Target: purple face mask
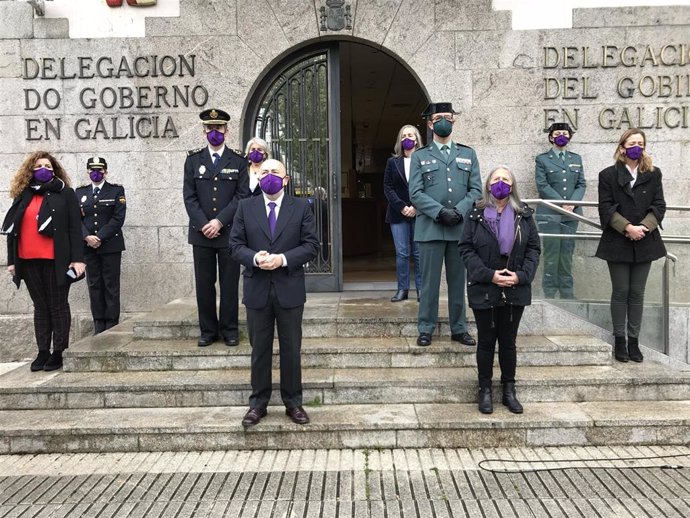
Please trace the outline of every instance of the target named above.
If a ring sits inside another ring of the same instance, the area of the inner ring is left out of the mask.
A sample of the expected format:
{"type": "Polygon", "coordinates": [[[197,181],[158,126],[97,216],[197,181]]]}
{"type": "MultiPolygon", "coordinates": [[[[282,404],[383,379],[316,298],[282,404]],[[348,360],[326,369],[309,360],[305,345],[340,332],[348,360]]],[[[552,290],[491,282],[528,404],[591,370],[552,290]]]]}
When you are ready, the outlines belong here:
{"type": "Polygon", "coordinates": [[[569,142],[569,137],[568,137],[564,135],[558,135],[553,139],[555,144],[559,147],[563,147],[567,145],[569,142]]]}
{"type": "Polygon", "coordinates": [[[33,177],[37,182],[41,183],[45,183],[49,181],[53,178],[54,174],[52,170],[45,167],[41,167],[34,170],[33,173],[33,177]]]}
{"type": "Polygon", "coordinates": [[[638,146],[631,146],[633,147],[626,148],[625,151],[627,157],[632,160],[638,160],[642,158],[644,149],[642,147],[638,146]]]}
{"type": "Polygon", "coordinates": [[[511,186],[501,180],[498,181],[490,186],[490,191],[494,198],[498,200],[502,200],[509,196],[511,190],[511,186]]]}
{"type": "Polygon", "coordinates": [[[272,174],[268,174],[260,180],[260,184],[261,190],[265,193],[269,195],[277,194],[283,187],[283,178],[272,174]]]}
{"type": "Polygon", "coordinates": [[[224,141],[225,137],[224,133],[221,132],[215,129],[213,129],[207,133],[207,139],[210,144],[215,147],[220,146],[224,141]]]}
{"type": "Polygon", "coordinates": [[[263,162],[265,157],[264,153],[258,150],[253,150],[249,153],[248,157],[250,161],[256,164],[263,162]]]}
{"type": "Polygon", "coordinates": [[[89,176],[93,183],[99,183],[103,180],[104,176],[104,172],[103,171],[98,169],[94,169],[89,172],[89,176]]]}
{"type": "Polygon", "coordinates": [[[401,141],[403,150],[409,150],[414,149],[414,148],[416,144],[415,140],[409,138],[405,138],[401,141]]]}

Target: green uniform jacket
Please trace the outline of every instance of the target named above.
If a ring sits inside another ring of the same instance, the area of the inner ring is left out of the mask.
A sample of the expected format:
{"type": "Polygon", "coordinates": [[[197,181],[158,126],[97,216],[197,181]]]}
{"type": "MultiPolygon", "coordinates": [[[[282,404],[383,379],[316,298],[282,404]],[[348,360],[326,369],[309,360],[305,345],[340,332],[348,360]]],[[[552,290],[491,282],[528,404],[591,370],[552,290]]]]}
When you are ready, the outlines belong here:
{"type": "MultiPolygon", "coordinates": [[[[540,198],[547,200],[566,200],[581,201],[585,195],[586,183],[581,155],[565,150],[565,166],[553,149],[536,156],[535,179],[540,198]]],[[[544,220],[543,216],[551,216],[547,219],[560,222],[563,217],[551,210],[540,205],[536,208],[539,219],[544,220]]],[[[575,213],[582,214],[582,207],[576,207],[575,213]]],[[[566,218],[567,222],[571,220],[566,218]]]]}
{"type": "Polygon", "coordinates": [[[414,237],[415,241],[459,241],[462,233],[462,224],[451,227],[444,226],[436,221],[442,208],[456,208],[463,218],[482,194],[482,186],[478,160],[475,152],[472,148],[456,143],[451,143],[449,157],[445,158],[434,142],[412,153],[409,184],[410,198],[417,211],[414,237]]]}

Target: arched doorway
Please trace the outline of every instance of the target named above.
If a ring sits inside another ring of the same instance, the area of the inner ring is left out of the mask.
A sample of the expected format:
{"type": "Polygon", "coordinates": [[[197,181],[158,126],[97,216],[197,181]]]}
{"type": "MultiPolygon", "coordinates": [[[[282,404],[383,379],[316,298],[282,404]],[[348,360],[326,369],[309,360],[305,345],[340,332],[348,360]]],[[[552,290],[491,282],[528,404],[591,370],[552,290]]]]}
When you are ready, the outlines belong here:
{"type": "Polygon", "coordinates": [[[428,100],[423,88],[404,65],[383,51],[365,44],[341,41],[308,47],[280,61],[262,80],[248,102],[244,127],[245,142],[253,136],[260,136],[268,142],[273,156],[286,163],[293,195],[307,197],[313,209],[321,242],[321,252],[318,258],[307,266],[307,286],[310,291],[339,291],[346,287],[390,288],[395,278],[395,258],[389,227],[384,223],[386,201],[383,191],[383,176],[386,160],[391,154],[399,128],[405,124],[416,124],[425,135],[420,115],[428,100]]]}

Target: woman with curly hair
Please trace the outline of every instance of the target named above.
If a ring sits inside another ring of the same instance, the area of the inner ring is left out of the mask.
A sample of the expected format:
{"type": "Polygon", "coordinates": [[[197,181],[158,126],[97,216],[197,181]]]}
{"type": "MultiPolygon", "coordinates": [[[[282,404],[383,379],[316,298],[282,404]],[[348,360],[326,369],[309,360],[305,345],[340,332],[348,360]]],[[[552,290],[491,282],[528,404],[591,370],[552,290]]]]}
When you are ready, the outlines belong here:
{"type": "Polygon", "coordinates": [[[27,157],[11,181],[10,194],[14,201],[5,218],[2,229],[7,236],[8,256],[7,269],[18,288],[23,279],[34,305],[34,321],[38,355],[31,365],[31,371],[52,371],[62,367],[62,353],[68,347],[71,316],[68,300],[70,281],[82,277],[85,270],[79,206],[74,190],[70,186],[69,178],[57,159],[45,151],[35,151],[27,157]]]}

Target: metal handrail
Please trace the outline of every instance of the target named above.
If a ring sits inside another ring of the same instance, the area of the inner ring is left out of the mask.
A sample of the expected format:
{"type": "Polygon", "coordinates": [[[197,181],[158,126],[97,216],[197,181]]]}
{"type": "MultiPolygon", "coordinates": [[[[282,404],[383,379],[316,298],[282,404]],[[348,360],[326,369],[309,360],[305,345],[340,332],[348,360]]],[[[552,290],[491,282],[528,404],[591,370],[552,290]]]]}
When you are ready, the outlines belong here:
{"type": "MultiPolygon", "coordinates": [[[[669,356],[670,328],[670,263],[675,264],[678,260],[677,256],[667,251],[662,272],[662,329],[664,354],[669,356]]],[[[551,210],[572,220],[576,220],[601,230],[602,226],[596,221],[578,214],[563,209],[560,205],[572,205],[590,207],[598,207],[598,202],[588,201],[560,200],[526,199],[522,202],[529,204],[545,206],[551,210]]],[[[574,234],[557,234],[539,233],[543,237],[566,239],[575,239],[594,240],[600,238],[601,232],[578,231],[574,234]]],[[[663,236],[664,243],[690,243],[690,236],[663,236]]],[[[665,210],[684,211],[690,211],[690,206],[667,205],[665,210]]]]}

